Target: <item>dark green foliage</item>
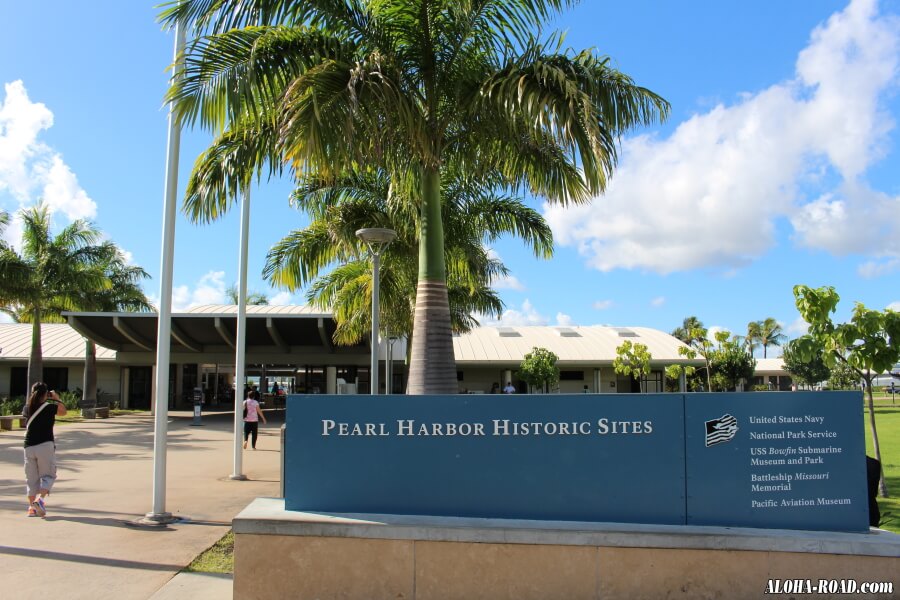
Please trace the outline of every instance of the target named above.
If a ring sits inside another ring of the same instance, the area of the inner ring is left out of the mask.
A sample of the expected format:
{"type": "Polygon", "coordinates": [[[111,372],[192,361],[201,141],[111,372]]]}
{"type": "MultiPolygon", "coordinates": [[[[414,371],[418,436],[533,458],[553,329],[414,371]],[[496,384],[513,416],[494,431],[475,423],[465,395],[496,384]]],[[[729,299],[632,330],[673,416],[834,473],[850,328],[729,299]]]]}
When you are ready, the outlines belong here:
{"type": "Polygon", "coordinates": [[[804,358],[794,347],[794,342],[790,342],[784,345],[782,358],[786,369],[798,383],[813,386],[830,378],[832,372],[825,363],[823,356],[823,348],[820,346],[812,351],[812,354],[804,358]]]}
{"type": "Polygon", "coordinates": [[[519,368],[518,374],[520,378],[531,386],[549,392],[551,386],[555,385],[559,380],[559,369],[556,365],[559,357],[550,350],[539,347],[534,347],[531,353],[526,354],[519,368]]]}
{"type": "Polygon", "coordinates": [[[756,361],[741,344],[733,340],[721,343],[720,347],[710,353],[710,363],[713,384],[722,391],[734,390],[743,381],[750,381],[755,371],[756,361]]]}
{"type": "Polygon", "coordinates": [[[3,398],[0,402],[0,416],[21,415],[25,405],[25,396],[17,396],[19,397],[3,398]]]}

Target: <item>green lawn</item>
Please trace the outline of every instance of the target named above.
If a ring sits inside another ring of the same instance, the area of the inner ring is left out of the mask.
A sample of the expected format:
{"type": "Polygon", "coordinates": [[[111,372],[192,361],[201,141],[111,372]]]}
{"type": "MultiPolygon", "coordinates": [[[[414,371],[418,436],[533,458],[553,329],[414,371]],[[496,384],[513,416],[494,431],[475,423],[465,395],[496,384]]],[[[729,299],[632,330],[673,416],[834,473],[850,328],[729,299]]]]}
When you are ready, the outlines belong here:
{"type": "Polygon", "coordinates": [[[234,533],[230,531],[212,546],[192,561],[190,565],[183,570],[189,572],[222,573],[233,573],[234,567],[234,533]]]}
{"type": "MultiPolygon", "coordinates": [[[[900,534],[900,398],[897,399],[897,404],[892,404],[889,396],[875,399],[875,414],[884,471],[890,498],[878,498],[882,521],[880,527],[900,534]]],[[[871,443],[871,434],[868,422],[868,411],[865,413],[865,424],[867,452],[868,456],[874,456],[871,443]]]]}

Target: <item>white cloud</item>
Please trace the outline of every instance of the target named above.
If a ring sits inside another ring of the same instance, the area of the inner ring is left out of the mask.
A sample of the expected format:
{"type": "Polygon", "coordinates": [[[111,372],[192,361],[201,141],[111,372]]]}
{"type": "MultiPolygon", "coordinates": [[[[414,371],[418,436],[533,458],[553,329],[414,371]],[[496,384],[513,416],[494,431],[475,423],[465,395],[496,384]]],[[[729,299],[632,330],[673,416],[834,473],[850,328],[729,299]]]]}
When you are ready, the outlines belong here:
{"type": "Polygon", "coordinates": [[[59,155],[55,155],[50,159],[49,168],[45,165],[39,165],[35,167],[34,172],[38,179],[44,181],[43,192],[41,197],[50,208],[52,212],[62,212],[72,220],[80,218],[95,218],[97,205],[78,184],[77,177],[63,161],[59,155]]]}
{"type": "MultiPolygon", "coordinates": [[[[19,206],[32,204],[41,199],[45,200],[51,211],[65,214],[69,220],[96,217],[96,204],[79,185],[76,176],[58,153],[39,139],[41,132],[53,126],[53,114],[44,104],[32,102],[21,80],[5,84],[5,97],[0,103],[0,206],[12,211],[19,206]]],[[[9,239],[15,239],[15,231],[9,234],[9,239]]]]}
{"type": "Polygon", "coordinates": [[[523,301],[520,310],[510,309],[505,310],[500,318],[496,320],[480,314],[474,315],[482,326],[540,326],[547,325],[549,320],[546,316],[540,314],[528,299],[523,301]]]}
{"type": "MultiPolygon", "coordinates": [[[[513,309],[509,309],[503,312],[500,319],[492,319],[482,314],[477,314],[473,315],[481,326],[489,326],[493,327],[506,326],[545,326],[550,324],[550,318],[540,313],[529,300],[525,299],[521,305],[519,310],[513,309]]],[[[571,316],[561,312],[557,312],[555,319],[556,321],[555,326],[575,326],[576,324],[571,316]]]]}
{"type": "Polygon", "coordinates": [[[0,313],[0,323],[12,323],[14,322],[12,318],[8,315],[4,313],[0,313]]]}
{"type": "Polygon", "coordinates": [[[46,154],[50,149],[37,140],[38,134],[44,129],[51,127],[53,123],[53,113],[43,104],[30,102],[22,80],[5,84],[5,99],[0,104],[0,190],[9,190],[19,201],[27,201],[30,187],[28,162],[37,156],[46,154]]]}
{"type": "Polygon", "coordinates": [[[559,311],[556,316],[556,322],[557,326],[564,326],[562,327],[571,326],[575,326],[576,324],[571,316],[563,313],[559,311]]]}
{"type": "Polygon", "coordinates": [[[491,287],[498,290],[503,289],[509,289],[517,291],[524,291],[526,288],[519,279],[512,275],[509,275],[491,280],[491,287]]]}
{"type": "Polygon", "coordinates": [[[614,306],[613,300],[608,299],[606,300],[600,300],[593,303],[592,307],[597,310],[606,310],[614,306]]]}
{"type": "Polygon", "coordinates": [[[188,285],[174,286],[172,296],[172,312],[183,312],[194,307],[207,304],[226,304],[226,286],[224,282],[225,271],[210,271],[201,277],[192,290],[188,285]]]}
{"type": "Polygon", "coordinates": [[[285,291],[283,291],[276,294],[269,299],[269,305],[280,306],[294,304],[293,297],[292,293],[285,291]]]}
{"type": "Polygon", "coordinates": [[[660,296],[652,299],[650,303],[652,307],[656,307],[657,308],[662,306],[665,304],[666,298],[662,296],[660,296]]]}
{"type": "Polygon", "coordinates": [[[871,261],[864,263],[858,267],[857,271],[860,276],[867,279],[883,276],[894,272],[900,268],[900,259],[895,258],[879,261],[871,261]]]}
{"type": "Polygon", "coordinates": [[[798,316],[791,324],[784,328],[785,332],[792,337],[796,337],[804,335],[808,332],[809,325],[803,318],[798,316]]]}
{"type": "Polygon", "coordinates": [[[885,308],[887,309],[895,311],[900,312],[900,301],[895,301],[891,303],[885,308]]]}
{"type": "Polygon", "coordinates": [[[734,271],[768,251],[775,243],[775,220],[786,219],[793,225],[796,244],[839,254],[861,252],[888,258],[900,256],[900,220],[888,216],[900,214],[900,199],[869,189],[861,179],[867,168],[885,155],[894,122],[882,105],[897,85],[900,26],[898,19],[878,15],[874,0],[857,0],[813,31],[809,45],[798,55],[795,78],[743,96],[732,105],[721,104],[680,124],[670,137],[663,139],[645,135],[624,141],[619,167],[605,195],[590,205],[564,209],[545,205],[545,213],[559,243],[577,247],[590,265],[604,272],[618,268],[649,270],[662,273],[705,267],[734,271]],[[880,235],[868,235],[874,222],[880,235]]]}

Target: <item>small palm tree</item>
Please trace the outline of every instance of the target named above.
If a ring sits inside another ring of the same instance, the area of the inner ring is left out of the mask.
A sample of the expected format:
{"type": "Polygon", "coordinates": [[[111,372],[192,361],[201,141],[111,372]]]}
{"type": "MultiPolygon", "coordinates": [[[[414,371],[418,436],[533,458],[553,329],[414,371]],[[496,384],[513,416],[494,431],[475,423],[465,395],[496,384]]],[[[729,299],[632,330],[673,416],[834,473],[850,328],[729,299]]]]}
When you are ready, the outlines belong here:
{"type": "Polygon", "coordinates": [[[690,346],[701,339],[706,339],[707,331],[702,322],[695,316],[685,317],[681,326],[672,331],[672,336],[690,346]]]}
{"type": "MultiPolygon", "coordinates": [[[[78,309],[86,311],[111,312],[129,311],[140,312],[153,310],[139,283],[150,276],[141,268],[127,263],[121,250],[112,244],[105,245],[106,253],[99,267],[111,284],[85,293],[78,309]]],[[[85,339],[85,365],[83,383],[82,407],[85,411],[85,416],[89,416],[88,411],[97,405],[96,345],[91,339],[85,339]]]]}
{"type": "Polygon", "coordinates": [[[88,221],[78,220],[63,229],[54,237],[51,233],[51,216],[47,205],[41,204],[34,207],[23,209],[19,213],[23,223],[23,246],[21,254],[8,247],[2,250],[3,290],[0,294],[3,311],[19,321],[32,323],[32,345],[28,363],[28,387],[43,379],[43,368],[41,338],[41,322],[62,322],[61,311],[78,309],[89,294],[110,288],[111,284],[103,271],[103,264],[110,251],[108,243],[100,243],[101,233],[88,221]]]}
{"type": "MultiPolygon", "coordinates": [[[[266,294],[257,292],[248,292],[246,302],[249,305],[269,305],[269,299],[266,294]]],[[[236,284],[232,284],[226,291],[226,296],[230,304],[238,305],[239,301],[239,292],[236,284]]]]}
{"type": "Polygon", "coordinates": [[[762,339],[762,329],[763,321],[753,321],[748,323],[747,328],[747,334],[745,339],[745,343],[749,352],[752,357],[756,344],[762,339]]]}
{"type": "Polygon", "coordinates": [[[593,52],[564,50],[561,35],[542,42],[534,36],[568,3],[557,0],[469,2],[454,0],[348,0],[296,2],[289,0],[173,0],[163,14],[164,21],[182,23],[208,35],[198,37],[187,47],[184,76],[175,84],[169,97],[180,119],[200,123],[220,134],[195,168],[191,186],[203,207],[193,214],[221,214],[236,193],[261,174],[267,163],[271,173],[286,164],[301,172],[339,175],[358,165],[386,168],[394,187],[407,186],[418,215],[419,258],[409,393],[454,393],[458,387],[452,346],[445,249],[443,169],[453,166],[475,178],[497,172],[508,190],[526,186],[532,193],[556,204],[584,203],[603,191],[616,163],[618,136],[630,129],[665,119],[669,103],[612,67],[610,60],[593,52]]]}
{"type": "MultiPolygon", "coordinates": [[[[270,250],[264,274],[272,283],[293,290],[309,284],[308,299],[314,305],[334,313],[337,324],[335,342],[343,344],[358,343],[371,328],[371,270],[365,249],[355,235],[356,230],[372,224],[397,230],[398,238],[384,251],[380,301],[384,307],[381,326],[392,335],[412,335],[418,254],[416,234],[419,217],[409,201],[398,197],[399,191],[392,192],[386,172],[376,170],[346,175],[335,182],[325,179],[306,179],[295,191],[293,203],[312,219],[308,227],[292,232],[270,250]]],[[[485,182],[461,181],[455,178],[446,182],[443,220],[447,231],[445,253],[448,269],[448,294],[453,332],[466,332],[476,325],[473,312],[497,317],[502,311],[502,302],[490,287],[493,280],[507,274],[506,268],[486,250],[485,244],[509,234],[520,237],[539,258],[552,255],[552,232],[541,215],[517,199],[495,194],[485,182]]]]}
{"type": "Polygon", "coordinates": [[[766,357],[768,345],[779,346],[789,338],[783,333],[782,326],[773,318],[770,317],[758,323],[758,335],[757,339],[762,346],[764,351],[764,359],[766,357]]]}

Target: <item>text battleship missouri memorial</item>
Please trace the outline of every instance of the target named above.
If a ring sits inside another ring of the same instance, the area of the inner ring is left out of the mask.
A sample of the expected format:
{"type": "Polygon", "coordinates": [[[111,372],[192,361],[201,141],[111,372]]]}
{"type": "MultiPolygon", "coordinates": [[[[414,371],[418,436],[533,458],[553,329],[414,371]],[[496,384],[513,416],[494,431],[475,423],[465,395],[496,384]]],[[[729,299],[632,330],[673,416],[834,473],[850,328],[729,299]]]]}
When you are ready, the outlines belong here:
{"type": "Polygon", "coordinates": [[[900,571],[900,536],[869,528],[862,402],[859,392],[799,392],[788,394],[756,393],[647,394],[614,397],[592,395],[290,396],[288,401],[284,455],[284,499],[258,499],[235,519],[236,547],[235,598],[259,598],[260,569],[272,583],[266,594],[304,598],[546,598],[651,597],[680,586],[686,596],[721,593],[733,598],[759,596],[767,579],[867,578],[876,582],[900,571]],[[259,558],[280,555],[277,565],[259,558]]]}

